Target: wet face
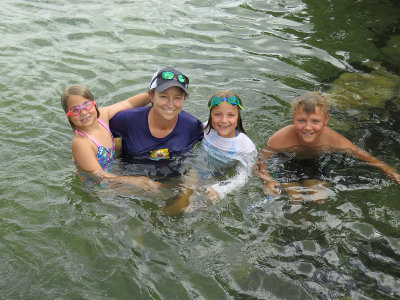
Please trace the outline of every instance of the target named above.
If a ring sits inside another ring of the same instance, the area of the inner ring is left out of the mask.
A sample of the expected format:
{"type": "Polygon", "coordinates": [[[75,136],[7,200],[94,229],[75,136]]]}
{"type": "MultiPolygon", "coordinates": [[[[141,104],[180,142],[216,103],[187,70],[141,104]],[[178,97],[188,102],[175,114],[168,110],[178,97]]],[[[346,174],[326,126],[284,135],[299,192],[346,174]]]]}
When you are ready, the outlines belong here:
{"type": "Polygon", "coordinates": [[[218,105],[213,107],[211,113],[211,124],[213,128],[217,131],[218,135],[229,138],[236,136],[236,130],[238,119],[239,112],[238,111],[239,108],[230,104],[230,103],[224,101],[218,105]]]}
{"type": "Polygon", "coordinates": [[[329,114],[325,115],[323,111],[317,105],[314,112],[307,114],[302,107],[298,107],[295,112],[293,116],[293,121],[295,126],[295,130],[299,140],[302,145],[316,146],[320,140],[320,138],[324,128],[327,124],[329,118],[329,114]]]}
{"type": "Polygon", "coordinates": [[[161,93],[154,91],[154,93],[150,94],[151,101],[153,105],[152,109],[157,116],[163,119],[172,121],[176,120],[179,114],[182,110],[185,98],[185,92],[178,87],[171,87],[161,93]]]}
{"type": "MultiPolygon", "coordinates": [[[[81,128],[90,125],[97,120],[97,113],[95,105],[90,109],[89,110],[83,109],[81,109],[79,114],[75,116],[71,115],[68,117],[70,121],[74,124],[75,128],[81,128]]],[[[79,95],[72,95],[68,97],[68,110],[69,110],[74,107],[79,106],[83,106],[85,102],[91,101],[79,95]]]]}

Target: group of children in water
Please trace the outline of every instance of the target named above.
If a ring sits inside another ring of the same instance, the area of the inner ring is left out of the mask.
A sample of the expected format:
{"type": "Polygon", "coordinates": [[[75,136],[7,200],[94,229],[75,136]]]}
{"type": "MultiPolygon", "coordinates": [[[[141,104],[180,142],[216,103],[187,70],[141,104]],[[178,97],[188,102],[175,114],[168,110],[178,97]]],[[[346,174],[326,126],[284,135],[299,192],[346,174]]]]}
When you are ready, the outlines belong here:
{"type": "MultiPolygon", "coordinates": [[[[61,97],[61,104],[74,131],[72,143],[72,154],[75,165],[88,176],[97,180],[134,185],[142,189],[156,191],[162,185],[146,176],[118,176],[109,171],[109,166],[116,156],[117,151],[113,134],[122,138],[122,151],[123,155],[155,160],[171,159],[191,150],[194,144],[201,140],[202,147],[213,163],[231,165],[236,162],[238,170],[235,175],[224,181],[211,184],[201,190],[211,199],[217,201],[246,182],[254,167],[254,172],[265,182],[265,193],[269,195],[279,194],[282,188],[291,196],[292,201],[302,201],[304,194],[298,187],[318,186],[311,178],[294,182],[281,183],[269,173],[267,162],[276,154],[282,152],[295,153],[299,158],[319,155],[328,152],[337,151],[347,153],[382,170],[396,182],[400,184],[400,176],[397,171],[367,152],[360,149],[347,139],[327,126],[329,118],[330,102],[328,96],[318,92],[308,92],[292,100],[292,111],[293,123],[279,130],[270,137],[265,148],[258,153],[258,162],[256,147],[246,134],[243,125],[241,114],[245,109],[239,96],[234,92],[227,90],[216,92],[210,99],[207,106],[210,110],[208,122],[203,123],[181,109],[188,95],[187,90],[190,81],[181,71],[165,66],[153,74],[149,91],[110,106],[98,108],[93,96],[86,87],[79,85],[72,85],[66,88],[61,97]]],[[[190,207],[193,196],[199,189],[198,181],[203,172],[193,164],[185,176],[185,189],[170,211],[179,212],[190,207]]]]}

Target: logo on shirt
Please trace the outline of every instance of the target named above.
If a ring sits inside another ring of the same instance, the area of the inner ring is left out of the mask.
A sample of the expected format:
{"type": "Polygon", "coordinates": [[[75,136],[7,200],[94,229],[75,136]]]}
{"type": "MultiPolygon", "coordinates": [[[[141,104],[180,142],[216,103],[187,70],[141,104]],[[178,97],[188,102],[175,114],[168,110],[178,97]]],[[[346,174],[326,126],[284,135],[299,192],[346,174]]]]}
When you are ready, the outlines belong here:
{"type": "Polygon", "coordinates": [[[152,151],[150,151],[152,159],[158,160],[161,159],[166,159],[170,158],[169,155],[169,151],[166,147],[166,149],[160,149],[152,151]]]}

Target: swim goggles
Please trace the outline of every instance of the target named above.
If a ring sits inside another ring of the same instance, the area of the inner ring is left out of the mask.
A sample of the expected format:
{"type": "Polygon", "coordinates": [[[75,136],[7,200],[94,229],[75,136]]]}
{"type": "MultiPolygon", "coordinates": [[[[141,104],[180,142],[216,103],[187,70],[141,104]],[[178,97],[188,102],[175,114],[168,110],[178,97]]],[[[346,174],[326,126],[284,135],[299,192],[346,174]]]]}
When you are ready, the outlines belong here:
{"type": "Polygon", "coordinates": [[[170,71],[162,71],[157,77],[157,78],[161,78],[167,80],[171,80],[175,78],[181,83],[185,84],[189,84],[189,78],[182,74],[175,74],[174,72],[170,71]]]}
{"type": "Polygon", "coordinates": [[[240,105],[240,101],[238,97],[234,96],[231,96],[226,98],[218,97],[213,97],[211,100],[211,104],[209,108],[211,109],[213,106],[217,106],[223,102],[224,101],[226,101],[232,105],[236,105],[240,107],[243,111],[245,109],[240,105]]]}
{"type": "Polygon", "coordinates": [[[76,116],[80,114],[82,109],[84,109],[87,111],[91,110],[96,103],[95,101],[85,101],[82,106],[77,106],[71,107],[66,115],[67,117],[72,116],[76,116]]]}

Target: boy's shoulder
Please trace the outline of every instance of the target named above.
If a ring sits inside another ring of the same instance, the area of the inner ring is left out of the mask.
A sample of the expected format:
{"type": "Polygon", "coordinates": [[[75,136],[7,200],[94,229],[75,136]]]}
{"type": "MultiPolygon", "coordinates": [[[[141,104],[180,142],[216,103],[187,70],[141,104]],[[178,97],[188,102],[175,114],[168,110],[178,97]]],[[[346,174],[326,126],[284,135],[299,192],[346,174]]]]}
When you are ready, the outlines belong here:
{"type": "Polygon", "coordinates": [[[289,148],[298,145],[298,141],[296,133],[293,124],[291,124],[276,131],[268,140],[268,146],[269,146],[275,149],[280,149],[289,148]]]}
{"type": "Polygon", "coordinates": [[[331,147],[335,149],[352,149],[355,147],[353,143],[342,135],[329,127],[325,127],[324,130],[322,138],[323,144],[331,147]]]}
{"type": "MultiPolygon", "coordinates": [[[[293,147],[300,146],[299,140],[293,123],[279,130],[272,135],[268,141],[268,146],[275,149],[284,149],[293,147]]],[[[329,127],[325,127],[317,145],[313,146],[327,146],[333,149],[338,149],[336,150],[345,149],[352,149],[355,147],[354,144],[342,135],[329,127]]]]}

